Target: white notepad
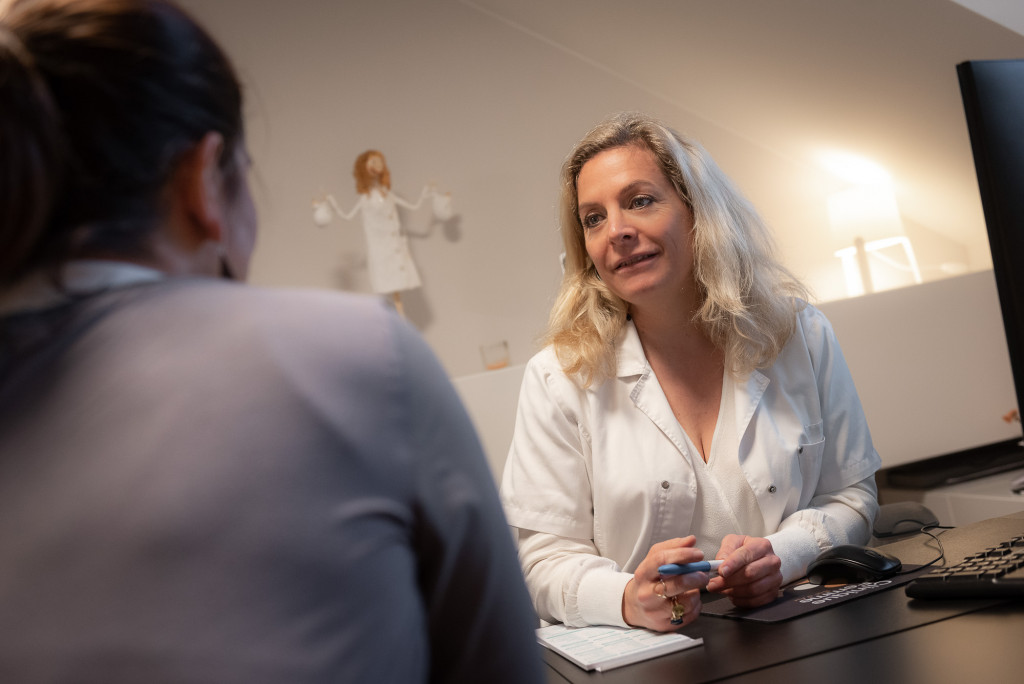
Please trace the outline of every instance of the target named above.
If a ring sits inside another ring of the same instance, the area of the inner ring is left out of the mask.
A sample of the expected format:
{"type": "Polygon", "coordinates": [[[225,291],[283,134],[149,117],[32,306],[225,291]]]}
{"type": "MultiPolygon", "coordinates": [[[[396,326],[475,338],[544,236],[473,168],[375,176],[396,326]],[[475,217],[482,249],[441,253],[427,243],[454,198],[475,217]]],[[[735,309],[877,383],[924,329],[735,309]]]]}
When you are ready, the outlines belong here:
{"type": "Polygon", "coordinates": [[[585,670],[604,671],[678,651],[701,645],[703,639],[694,639],[678,633],[662,633],[641,629],[635,629],[606,626],[596,626],[572,628],[557,624],[537,629],[538,641],[585,670]]]}

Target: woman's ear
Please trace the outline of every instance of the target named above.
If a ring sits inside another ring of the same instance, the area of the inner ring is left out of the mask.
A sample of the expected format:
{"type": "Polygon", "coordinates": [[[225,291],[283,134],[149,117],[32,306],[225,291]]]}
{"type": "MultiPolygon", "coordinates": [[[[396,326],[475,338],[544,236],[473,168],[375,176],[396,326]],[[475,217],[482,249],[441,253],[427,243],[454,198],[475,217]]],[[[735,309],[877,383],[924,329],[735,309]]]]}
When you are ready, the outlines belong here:
{"type": "Polygon", "coordinates": [[[228,206],[221,160],[225,148],[222,134],[215,132],[209,132],[183,156],[176,173],[175,197],[186,218],[197,242],[208,240],[222,243],[226,230],[226,214],[228,206]]]}

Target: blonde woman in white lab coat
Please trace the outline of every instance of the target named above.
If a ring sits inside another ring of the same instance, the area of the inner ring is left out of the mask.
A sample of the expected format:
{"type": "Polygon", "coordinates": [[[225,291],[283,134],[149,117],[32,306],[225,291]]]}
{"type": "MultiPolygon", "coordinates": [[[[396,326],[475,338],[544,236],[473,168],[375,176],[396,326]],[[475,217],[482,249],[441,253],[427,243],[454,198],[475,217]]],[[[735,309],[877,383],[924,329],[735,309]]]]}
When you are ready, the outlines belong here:
{"type": "Polygon", "coordinates": [[[701,588],[727,595],[739,607],[771,603],[782,584],[800,578],[810,560],[833,544],[866,543],[878,507],[874,473],[880,465],[850,374],[828,320],[805,300],[804,289],[776,260],[768,231],[753,209],[701,147],[647,116],[625,113],[597,126],[573,149],[562,170],[561,221],[567,264],[544,347],[528,364],[521,391],[516,426],[502,482],[503,505],[518,540],[521,561],[536,611],[542,619],[574,626],[601,624],[641,626],[660,631],[676,630],[699,616],[701,588]],[[661,575],[658,566],[706,559],[724,560],[717,574],[661,575]]]}

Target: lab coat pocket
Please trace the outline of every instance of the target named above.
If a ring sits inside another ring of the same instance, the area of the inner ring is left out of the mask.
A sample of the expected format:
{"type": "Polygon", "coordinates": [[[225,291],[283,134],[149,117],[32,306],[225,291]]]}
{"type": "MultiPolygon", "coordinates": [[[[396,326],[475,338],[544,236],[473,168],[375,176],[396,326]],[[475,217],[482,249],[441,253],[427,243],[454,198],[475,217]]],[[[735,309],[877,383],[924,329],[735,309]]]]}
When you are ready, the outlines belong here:
{"type": "Polygon", "coordinates": [[[822,457],[825,445],[825,438],[823,432],[823,422],[804,426],[803,433],[798,442],[797,455],[803,483],[800,507],[805,506],[815,494],[819,477],[820,477],[822,457]]]}

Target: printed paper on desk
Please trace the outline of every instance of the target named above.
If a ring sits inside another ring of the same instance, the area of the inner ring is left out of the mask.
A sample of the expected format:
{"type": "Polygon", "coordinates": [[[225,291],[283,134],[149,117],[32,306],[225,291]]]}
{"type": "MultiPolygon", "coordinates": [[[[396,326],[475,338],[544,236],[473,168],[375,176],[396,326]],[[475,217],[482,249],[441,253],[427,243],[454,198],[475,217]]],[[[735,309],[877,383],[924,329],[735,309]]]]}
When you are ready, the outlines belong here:
{"type": "Polygon", "coordinates": [[[604,626],[572,628],[558,624],[537,629],[538,642],[586,670],[604,671],[701,645],[703,639],[694,639],[678,633],[660,633],[647,630],[604,626]]]}

